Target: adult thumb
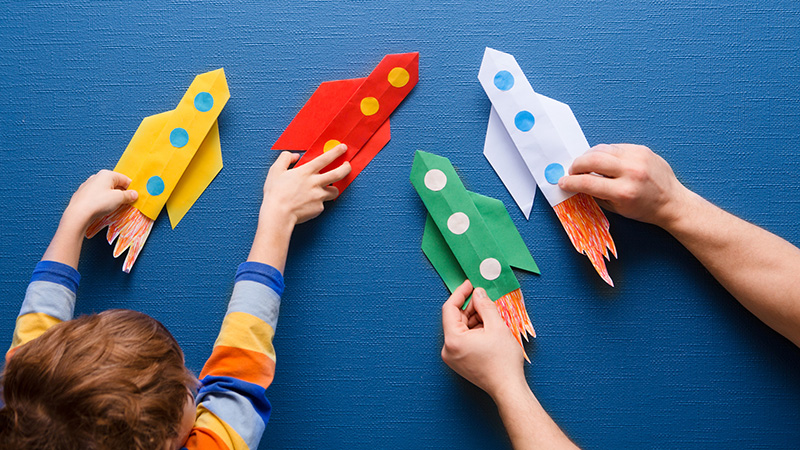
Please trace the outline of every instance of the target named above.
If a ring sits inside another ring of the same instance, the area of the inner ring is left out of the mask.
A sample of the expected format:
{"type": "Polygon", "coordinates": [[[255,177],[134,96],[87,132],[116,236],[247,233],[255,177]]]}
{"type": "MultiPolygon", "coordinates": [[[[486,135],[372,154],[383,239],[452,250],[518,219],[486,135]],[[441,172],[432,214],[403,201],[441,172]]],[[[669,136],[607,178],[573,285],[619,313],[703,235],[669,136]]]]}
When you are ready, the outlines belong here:
{"type": "Polygon", "coordinates": [[[486,292],[483,288],[476,288],[473,292],[472,299],[475,303],[475,308],[485,327],[489,327],[490,328],[496,325],[503,324],[503,321],[498,312],[495,304],[488,296],[486,292]]]}

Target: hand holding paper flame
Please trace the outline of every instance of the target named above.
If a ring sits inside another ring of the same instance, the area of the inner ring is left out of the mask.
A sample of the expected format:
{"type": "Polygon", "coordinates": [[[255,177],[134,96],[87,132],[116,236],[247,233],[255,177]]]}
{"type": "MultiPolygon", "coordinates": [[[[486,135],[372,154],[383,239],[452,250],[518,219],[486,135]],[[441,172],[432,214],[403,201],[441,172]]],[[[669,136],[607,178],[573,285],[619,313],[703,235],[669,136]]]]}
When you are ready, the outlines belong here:
{"type": "Polygon", "coordinates": [[[474,287],[482,287],[495,303],[500,314],[522,346],[520,335],[526,339],[528,333],[536,337],[526,310],[519,283],[513,273],[511,266],[539,274],[539,269],[502,202],[498,200],[467,191],[447,158],[417,150],[415,155],[410,180],[429,212],[422,240],[422,249],[451,292],[468,278],[474,287]]]}

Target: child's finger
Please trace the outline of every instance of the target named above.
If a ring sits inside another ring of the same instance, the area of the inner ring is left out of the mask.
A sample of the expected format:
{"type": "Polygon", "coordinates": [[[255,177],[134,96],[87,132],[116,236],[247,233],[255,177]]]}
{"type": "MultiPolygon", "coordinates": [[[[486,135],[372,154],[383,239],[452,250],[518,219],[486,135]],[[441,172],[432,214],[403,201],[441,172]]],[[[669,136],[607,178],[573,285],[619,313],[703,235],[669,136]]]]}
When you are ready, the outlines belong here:
{"type": "Polygon", "coordinates": [[[343,155],[347,150],[347,146],[344,144],[340,144],[335,147],[310,161],[305,166],[313,173],[317,173],[339,157],[343,155]]]}
{"type": "Polygon", "coordinates": [[[124,196],[122,204],[127,204],[135,202],[138,198],[138,192],[134,190],[123,190],[125,191],[121,191],[124,196]]]}
{"type": "Polygon", "coordinates": [[[127,176],[121,173],[107,170],[102,170],[97,174],[109,180],[111,188],[118,189],[126,189],[130,184],[132,180],[127,176]]]}
{"type": "Polygon", "coordinates": [[[321,185],[326,186],[338,181],[339,181],[345,177],[351,172],[352,168],[349,162],[345,161],[342,165],[334,169],[319,175],[319,181],[321,185]]]}
{"type": "Polygon", "coordinates": [[[287,151],[283,151],[278,157],[275,161],[270,169],[271,172],[274,169],[281,171],[286,171],[290,167],[292,163],[296,161],[299,155],[287,151]]]}
{"type": "Polygon", "coordinates": [[[339,194],[339,189],[334,186],[326,186],[323,188],[326,193],[323,199],[323,201],[328,201],[333,200],[337,198],[339,194]]]}

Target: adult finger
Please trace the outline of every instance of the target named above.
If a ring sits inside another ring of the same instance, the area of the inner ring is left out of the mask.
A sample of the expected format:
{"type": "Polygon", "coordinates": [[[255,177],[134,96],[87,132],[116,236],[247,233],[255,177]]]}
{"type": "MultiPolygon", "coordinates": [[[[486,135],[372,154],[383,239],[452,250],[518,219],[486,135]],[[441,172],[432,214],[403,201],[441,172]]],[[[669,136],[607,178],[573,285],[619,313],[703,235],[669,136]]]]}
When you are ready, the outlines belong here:
{"type": "Polygon", "coordinates": [[[609,202],[609,201],[597,198],[596,201],[598,205],[602,208],[612,212],[617,212],[612,203],[609,202]]]}
{"type": "Polygon", "coordinates": [[[504,322],[500,316],[494,303],[482,288],[476,288],[473,293],[472,300],[475,304],[476,313],[477,313],[485,327],[491,329],[500,326],[506,326],[504,322]]]}
{"type": "Polygon", "coordinates": [[[616,179],[606,178],[591,174],[567,175],[561,178],[558,183],[559,187],[567,191],[583,193],[602,199],[612,199],[614,196],[616,179]]]}
{"type": "Polygon", "coordinates": [[[312,173],[316,173],[326,167],[332,162],[344,154],[347,150],[347,146],[344,144],[340,144],[330,150],[318,156],[306,164],[305,165],[312,173]]]}
{"type": "Polygon", "coordinates": [[[617,156],[621,156],[624,152],[624,148],[619,146],[616,144],[599,144],[590,148],[589,152],[603,152],[611,154],[617,156]]]}
{"type": "Polygon", "coordinates": [[[463,331],[467,327],[462,320],[463,315],[461,310],[461,306],[472,291],[472,284],[467,280],[456,289],[443,305],[442,310],[442,321],[443,329],[446,335],[463,331]]]}
{"type": "Polygon", "coordinates": [[[590,151],[576,158],[569,169],[569,175],[595,173],[614,178],[621,176],[624,172],[623,161],[618,157],[610,153],[599,151],[590,151]]]}
{"type": "MultiPolygon", "coordinates": [[[[478,325],[482,323],[479,315],[478,314],[474,314],[470,316],[469,316],[467,320],[467,326],[470,330],[474,328],[478,325]]],[[[474,302],[469,302],[472,303],[474,302]]]]}
{"type": "Polygon", "coordinates": [[[319,181],[321,185],[326,186],[341,180],[347,176],[351,172],[352,168],[349,162],[346,161],[340,165],[340,166],[325,173],[319,175],[318,181],[319,181]]]}

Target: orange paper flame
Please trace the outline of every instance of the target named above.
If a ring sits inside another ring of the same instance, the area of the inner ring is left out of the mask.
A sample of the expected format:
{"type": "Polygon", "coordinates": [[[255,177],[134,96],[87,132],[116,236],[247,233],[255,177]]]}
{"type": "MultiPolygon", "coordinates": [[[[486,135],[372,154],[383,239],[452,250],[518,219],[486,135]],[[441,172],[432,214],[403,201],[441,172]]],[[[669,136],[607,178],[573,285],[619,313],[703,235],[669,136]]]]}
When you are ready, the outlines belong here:
{"type": "MultiPolygon", "coordinates": [[[[529,317],[525,307],[524,300],[520,289],[517,289],[499,298],[495,303],[497,309],[500,315],[511,330],[524,352],[524,347],[520,335],[528,342],[528,333],[532,338],[536,336],[529,317]]],[[[525,358],[529,363],[530,361],[525,353],[525,358]]]]}
{"type": "Polygon", "coordinates": [[[605,215],[591,196],[580,193],[555,206],[554,210],[567,233],[573,245],[577,251],[586,255],[590,260],[596,271],[609,285],[614,286],[613,281],[609,275],[603,257],[610,260],[608,250],[609,248],[616,259],[617,254],[614,242],[609,232],[609,223],[605,215]]]}
{"type": "Polygon", "coordinates": [[[154,221],[146,216],[137,209],[129,205],[122,205],[118,209],[104,217],[95,220],[87,229],[86,237],[91,238],[108,225],[107,240],[110,245],[118,236],[119,238],[113,251],[113,255],[116,259],[127,249],[129,250],[123,265],[123,271],[129,273],[148,237],[153,225],[154,221]]]}

